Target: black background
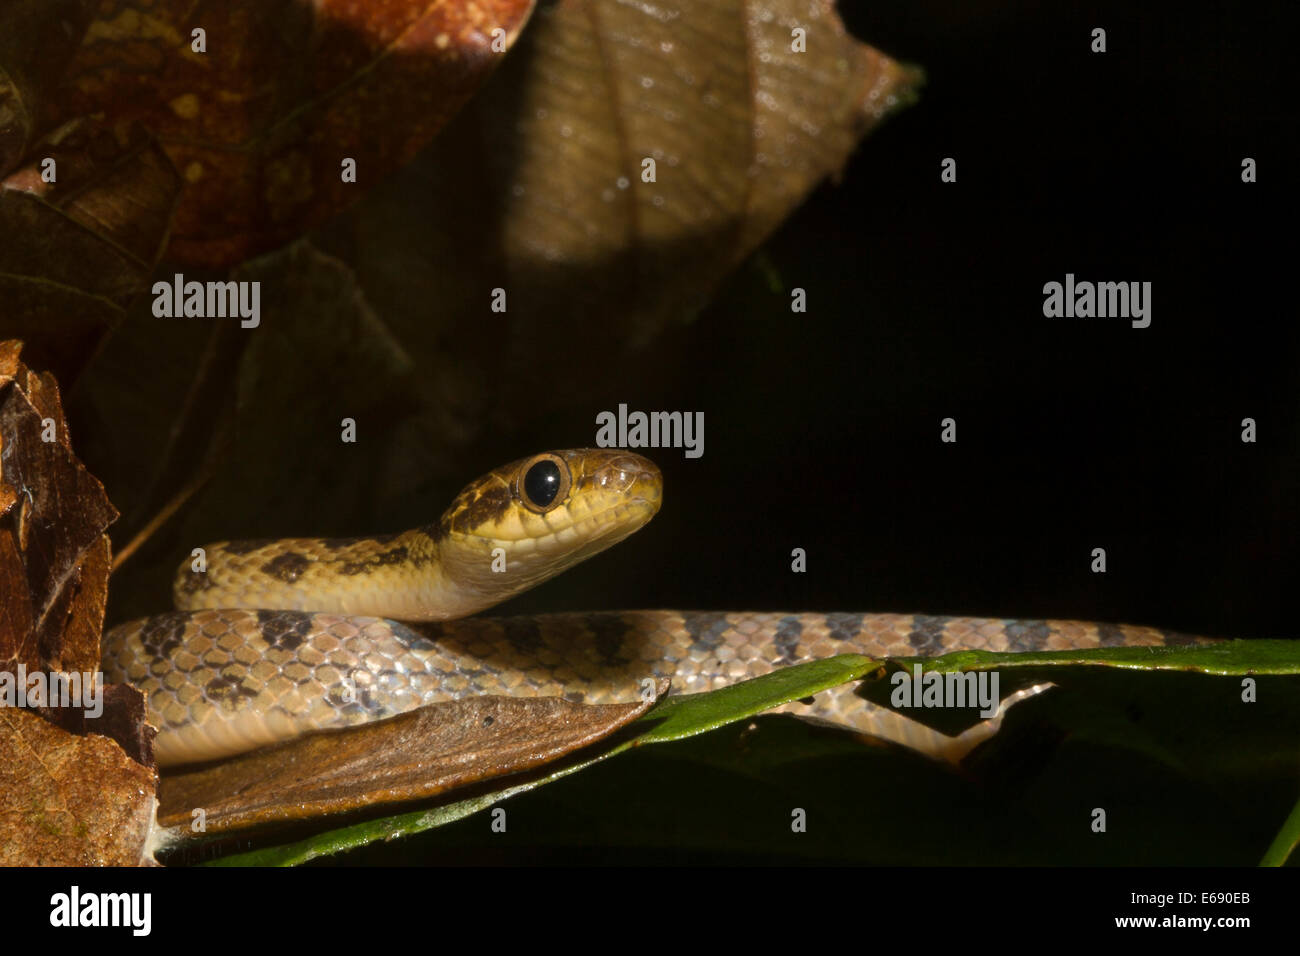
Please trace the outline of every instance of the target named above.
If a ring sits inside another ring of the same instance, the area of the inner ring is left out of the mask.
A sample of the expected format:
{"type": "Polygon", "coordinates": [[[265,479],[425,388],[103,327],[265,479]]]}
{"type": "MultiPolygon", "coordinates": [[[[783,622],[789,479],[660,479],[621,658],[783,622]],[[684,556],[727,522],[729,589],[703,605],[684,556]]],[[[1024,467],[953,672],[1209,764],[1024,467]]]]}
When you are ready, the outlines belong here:
{"type": "Polygon", "coordinates": [[[1290,637],[1297,560],[1300,435],[1297,429],[1298,333],[1287,295],[1295,244],[1289,239],[1295,123],[1283,81],[1282,5],[1167,7],[1099,4],[1070,12],[1036,3],[979,11],[963,4],[849,3],[842,12],[852,32],[928,73],[921,100],[860,146],[838,184],[826,184],[734,278],[698,323],[660,346],[654,360],[630,369],[627,384],[537,431],[533,446],[572,444],[592,433],[595,411],[618,408],[703,410],[706,422],[704,458],[650,449],[666,473],[665,505],[657,520],[618,550],[502,610],[592,605],[905,611],[1126,621],[1223,636],[1290,637]],[[1144,330],[1118,319],[1049,319],[1042,316],[1043,283],[1081,279],[1151,281],[1153,322],[1144,330]],[[809,313],[788,312],[789,288],[807,289],[809,313]],[[1239,166],[1246,155],[1257,159],[1260,183],[1242,184],[1239,166]],[[1090,29],[1107,28],[1108,53],[1089,53],[1090,29]],[[808,550],[808,573],[790,573],[790,549],[808,550]],[[958,444],[940,443],[940,420],[956,418],[958,444]],[[945,156],[958,160],[957,184],[938,181],[945,156]],[[1106,548],[1107,573],[1090,572],[1092,548],[1106,548]],[[1245,416],[1259,423],[1255,445],[1239,440],[1245,416]],[[785,287],[774,293],[769,268],[785,287]]]}

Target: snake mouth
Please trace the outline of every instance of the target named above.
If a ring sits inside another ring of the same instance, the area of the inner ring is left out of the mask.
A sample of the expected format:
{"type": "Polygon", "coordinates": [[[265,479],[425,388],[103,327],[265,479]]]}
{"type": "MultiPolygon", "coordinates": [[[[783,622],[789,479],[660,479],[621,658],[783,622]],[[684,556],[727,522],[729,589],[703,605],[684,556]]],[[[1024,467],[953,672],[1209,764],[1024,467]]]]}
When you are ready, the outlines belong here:
{"type": "Polygon", "coordinates": [[[632,495],[616,503],[576,519],[561,527],[553,528],[545,534],[523,534],[518,536],[476,535],[470,534],[463,537],[485,547],[505,547],[520,555],[572,550],[581,550],[586,555],[595,552],[586,550],[589,545],[600,543],[599,551],[614,544],[638,530],[650,521],[660,509],[662,497],[656,488],[656,493],[632,495]]]}
{"type": "MultiPolygon", "coordinates": [[[[659,510],[662,497],[634,497],[594,513],[573,523],[569,528],[557,530],[547,537],[551,541],[562,546],[568,543],[584,539],[589,542],[600,542],[606,547],[619,541],[638,530],[650,521],[659,510]]],[[[545,549],[548,539],[538,539],[539,550],[545,549]]]]}

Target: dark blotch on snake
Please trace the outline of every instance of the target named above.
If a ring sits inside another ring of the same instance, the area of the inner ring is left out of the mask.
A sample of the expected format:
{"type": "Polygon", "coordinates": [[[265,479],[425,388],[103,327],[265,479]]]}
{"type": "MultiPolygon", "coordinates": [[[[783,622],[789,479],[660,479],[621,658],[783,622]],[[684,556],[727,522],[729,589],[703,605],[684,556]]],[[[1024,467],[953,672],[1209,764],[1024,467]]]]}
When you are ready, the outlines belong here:
{"type": "Polygon", "coordinates": [[[631,624],[623,615],[615,613],[594,614],[588,622],[588,626],[594,636],[594,649],[602,665],[612,667],[625,663],[630,657],[624,651],[624,643],[632,628],[631,624]]]}
{"type": "Polygon", "coordinates": [[[210,699],[220,701],[232,701],[242,697],[246,699],[255,699],[258,695],[257,691],[248,688],[239,680],[224,676],[219,676],[214,678],[205,685],[205,693],[210,699]]]}
{"type": "Polygon", "coordinates": [[[1172,646],[1193,645],[1199,642],[1195,637],[1179,632],[1162,629],[1158,631],[1165,645],[1172,646]]]}
{"type": "Polygon", "coordinates": [[[942,653],[944,649],[943,640],[943,635],[946,628],[946,619],[942,617],[922,615],[915,615],[913,619],[913,629],[908,635],[908,641],[911,646],[923,655],[942,653]]]}
{"type": "Polygon", "coordinates": [[[408,557],[408,549],[404,546],[399,546],[361,561],[351,561],[343,563],[338,570],[341,574],[350,576],[362,573],[380,567],[404,563],[408,557]]]}
{"type": "Polygon", "coordinates": [[[475,534],[481,524],[496,520],[512,506],[513,498],[508,487],[493,480],[478,485],[459,496],[444,518],[444,524],[452,531],[475,534]]]}
{"type": "Polygon", "coordinates": [[[774,644],[779,654],[779,663],[788,665],[796,662],[800,659],[797,652],[798,644],[803,632],[803,626],[799,619],[793,616],[782,618],[774,635],[774,644]]]}
{"type": "Polygon", "coordinates": [[[271,646],[288,651],[293,651],[301,645],[311,631],[313,614],[304,612],[265,610],[258,610],[257,615],[258,624],[261,635],[271,646]]]}
{"type": "MultiPolygon", "coordinates": [[[[396,621],[388,621],[391,637],[406,650],[413,650],[423,653],[428,653],[437,649],[432,640],[408,626],[396,621]]],[[[421,625],[422,629],[436,628],[441,634],[441,626],[437,621],[421,625]]]]}
{"type": "Polygon", "coordinates": [[[1125,645],[1124,631],[1116,625],[1108,623],[1098,623],[1097,628],[1099,643],[1100,647],[1116,647],[1125,645]]]}
{"type": "Polygon", "coordinates": [[[1008,640],[1008,650],[1015,651],[1036,651],[1044,648],[1051,636],[1051,630],[1044,621],[1008,621],[1005,628],[1005,632],[1008,640]]]}
{"type": "Polygon", "coordinates": [[[141,641],[145,649],[157,659],[168,659],[174,650],[181,645],[189,615],[183,612],[170,612],[150,617],[140,632],[141,641]]]}
{"type": "Polygon", "coordinates": [[[262,566],[262,572],[285,583],[293,583],[311,564],[311,560],[296,552],[287,552],[272,559],[262,566]]]}
{"type": "Polygon", "coordinates": [[[711,651],[717,647],[723,636],[730,626],[723,612],[683,612],[682,617],[683,623],[692,640],[691,649],[695,651],[711,651]]]}
{"type": "Polygon", "coordinates": [[[518,651],[531,654],[544,645],[537,622],[527,618],[512,618],[504,621],[504,635],[511,647],[518,651]]]}
{"type": "Polygon", "coordinates": [[[862,630],[862,625],[865,615],[860,613],[830,613],[825,615],[825,620],[829,633],[829,637],[835,642],[849,642],[854,640],[862,630]]]}
{"type": "Polygon", "coordinates": [[[446,630],[444,622],[434,621],[428,622],[419,622],[413,625],[401,625],[402,629],[413,635],[415,639],[423,639],[435,644],[445,640],[446,630]]]}

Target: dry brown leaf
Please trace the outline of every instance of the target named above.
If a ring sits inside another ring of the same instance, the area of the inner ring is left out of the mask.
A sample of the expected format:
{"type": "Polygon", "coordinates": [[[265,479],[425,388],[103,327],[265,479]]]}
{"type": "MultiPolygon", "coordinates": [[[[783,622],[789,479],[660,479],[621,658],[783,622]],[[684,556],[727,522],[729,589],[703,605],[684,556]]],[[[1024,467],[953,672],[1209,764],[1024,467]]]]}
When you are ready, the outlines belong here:
{"type": "MultiPolygon", "coordinates": [[[[200,808],[206,834],[432,798],[449,790],[533,769],[605,738],[648,710],[655,700],[615,705],[583,705],[556,698],[514,698],[487,696],[431,705],[378,723],[303,738],[206,767],[164,777],[160,791],[159,823],[190,829],[200,808]]],[[[665,681],[658,694],[668,692],[665,681]]]]}
{"type": "Polygon", "coordinates": [[[97,679],[110,556],[106,526],[117,517],[99,482],[85,470],[73,452],[56,384],[50,374],[32,372],[21,362],[19,342],[0,341],[0,681],[0,816],[9,839],[0,853],[0,863],[137,863],[144,860],[156,786],[141,694],[123,685],[63,702],[53,699],[28,701],[27,694],[59,674],[77,674],[77,690],[97,679]]]}
{"type": "Polygon", "coordinates": [[[0,339],[26,340],[25,360],[50,371],[66,386],[73,381],[109,331],[120,322],[129,302],[143,290],[166,236],[180,181],[160,148],[145,138],[92,123],[75,123],[58,131],[36,146],[32,160],[0,183],[0,339]],[[42,159],[55,158],[56,182],[47,184],[41,177],[42,159]]]}
{"type": "Polygon", "coordinates": [[[647,340],[660,328],[690,319],[731,269],[752,251],[824,178],[839,171],[863,135],[914,94],[920,74],[846,34],[830,0],[677,0],[670,4],[564,0],[540,9],[501,71],[413,167],[351,214],[353,254],[362,286],[401,342],[424,362],[468,363],[497,414],[510,415],[519,395],[550,396],[647,340]],[[510,305],[505,315],[488,312],[492,288],[506,288],[510,305]],[[806,29],[807,52],[792,51],[794,29],[806,29]],[[655,160],[655,182],[641,179],[646,159],[655,160]],[[583,330],[581,335],[555,335],[558,328],[583,330]]]}
{"type": "Polygon", "coordinates": [[[0,866],[35,865],[136,865],[153,862],[146,849],[153,821],[156,772],[126,757],[113,741],[95,734],[75,737],[28,710],[0,707],[0,833],[0,866]]]}
{"type": "MultiPolygon", "coordinates": [[[[139,129],[111,129],[98,122],[76,120],[61,127],[32,148],[32,162],[6,177],[4,187],[33,194],[102,240],[125,251],[138,262],[151,267],[160,252],[160,239],[166,235],[180,182],[164,152],[139,129]],[[52,184],[43,180],[41,164],[54,159],[57,178],[52,184]]],[[[138,291],[138,283],[124,278],[122,294],[128,296],[138,291]]]]}
{"type": "Polygon", "coordinates": [[[0,585],[4,590],[3,612],[0,616],[0,661],[7,666],[22,664],[29,669],[96,670],[99,662],[99,644],[107,587],[107,527],[117,516],[99,481],[87,472],[73,453],[53,377],[31,372],[18,360],[16,343],[5,342],[0,357],[0,501],[8,504],[0,510],[0,585]]]}
{"type": "Polygon", "coordinates": [[[278,245],[330,215],[405,162],[454,114],[504,56],[491,48],[494,30],[504,30],[498,44],[507,50],[529,17],[532,0],[478,0],[474,3],[398,0],[358,3],[353,0],[246,0],[197,6],[188,0],[119,0],[101,5],[70,67],[59,105],[60,119],[103,113],[115,125],[139,123],[158,138],[187,184],[176,218],[169,257],[188,265],[221,268],[278,245]],[[357,183],[342,182],[342,159],[356,159],[357,183]],[[194,50],[194,30],[204,30],[205,52],[194,50]]]}

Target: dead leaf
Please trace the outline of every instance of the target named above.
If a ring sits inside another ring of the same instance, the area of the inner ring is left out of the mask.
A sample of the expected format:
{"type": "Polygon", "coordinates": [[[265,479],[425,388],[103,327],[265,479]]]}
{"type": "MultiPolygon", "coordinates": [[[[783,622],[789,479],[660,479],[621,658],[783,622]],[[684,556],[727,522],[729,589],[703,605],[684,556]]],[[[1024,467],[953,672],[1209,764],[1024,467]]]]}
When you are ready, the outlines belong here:
{"type": "Polygon", "coordinates": [[[830,0],[681,0],[668,6],[600,0],[565,0],[540,10],[502,69],[418,162],[339,223],[336,251],[353,262],[369,299],[407,349],[427,363],[451,353],[482,386],[492,414],[511,415],[520,394],[563,399],[591,373],[653,338],[656,331],[692,319],[730,270],[752,252],[825,177],[839,172],[863,135],[912,97],[921,75],[846,34],[830,0]],[[489,312],[489,294],[496,286],[508,291],[508,311],[489,312]],[[806,30],[807,53],[792,50],[794,29],[806,30]],[[482,326],[489,320],[496,335],[485,345],[482,326]],[[654,162],[654,182],[643,181],[649,159],[654,162]],[[581,335],[556,336],[556,328],[583,330],[581,335]]]}
{"type": "Polygon", "coordinates": [[[97,670],[107,584],[108,543],[105,529],[117,516],[100,483],[79,463],[72,449],[53,377],[31,372],[17,359],[17,343],[5,342],[0,358],[0,502],[8,503],[0,512],[0,579],[5,598],[0,623],[0,659],[7,667],[21,663],[28,669],[97,670]]]}
{"type": "Polygon", "coordinates": [[[0,852],[0,863],[141,863],[152,817],[156,785],[142,695],[127,686],[103,688],[99,671],[100,645],[111,553],[105,529],[117,516],[100,483],[84,469],[73,452],[56,384],[50,374],[32,372],[22,363],[17,341],[0,341],[0,678],[5,684],[0,701],[0,806],[9,838],[0,852]],[[36,701],[25,699],[33,690],[53,682],[56,674],[75,676],[66,700],[56,699],[54,690],[44,690],[36,701]],[[85,692],[88,680],[104,693],[85,692]]]}
{"type": "Polygon", "coordinates": [[[62,128],[37,146],[34,159],[0,183],[0,323],[0,337],[26,340],[25,360],[54,374],[66,385],[75,380],[109,331],[120,322],[130,301],[142,291],[166,237],[179,180],[159,147],[136,134],[115,132],[90,122],[62,128]],[[48,184],[41,177],[41,160],[47,156],[56,160],[57,181],[48,184]]]}
{"type": "MultiPolygon", "coordinates": [[[[211,835],[258,825],[304,819],[435,797],[448,790],[536,768],[607,737],[648,710],[655,700],[613,705],[581,705],[557,698],[516,698],[484,696],[432,705],[376,723],[302,738],[199,769],[165,776],[160,791],[159,823],[165,826],[191,827],[195,809],[203,809],[204,833],[211,835]]],[[[658,694],[668,692],[664,681],[658,694]]]]}
{"type": "Polygon", "coordinates": [[[532,0],[429,3],[419,0],[357,3],[350,0],[247,0],[197,7],[189,0],[128,0],[102,5],[68,71],[58,104],[61,119],[103,113],[112,124],[140,124],[159,139],[187,185],[176,216],[169,257],[185,265],[222,268],[278,245],[323,220],[410,159],[460,107],[503,57],[493,46],[495,29],[503,31],[496,44],[506,50],[527,21],[532,0]],[[343,159],[357,161],[356,183],[342,182],[343,159]],[[195,30],[203,31],[204,52],[195,51],[195,30]]]}
{"type": "Polygon", "coordinates": [[[69,734],[28,710],[0,707],[0,827],[6,838],[0,842],[0,866],[36,865],[119,866],[153,862],[146,848],[152,830],[156,776],[153,770],[125,757],[113,741],[93,733],[82,737],[69,734]]]}

